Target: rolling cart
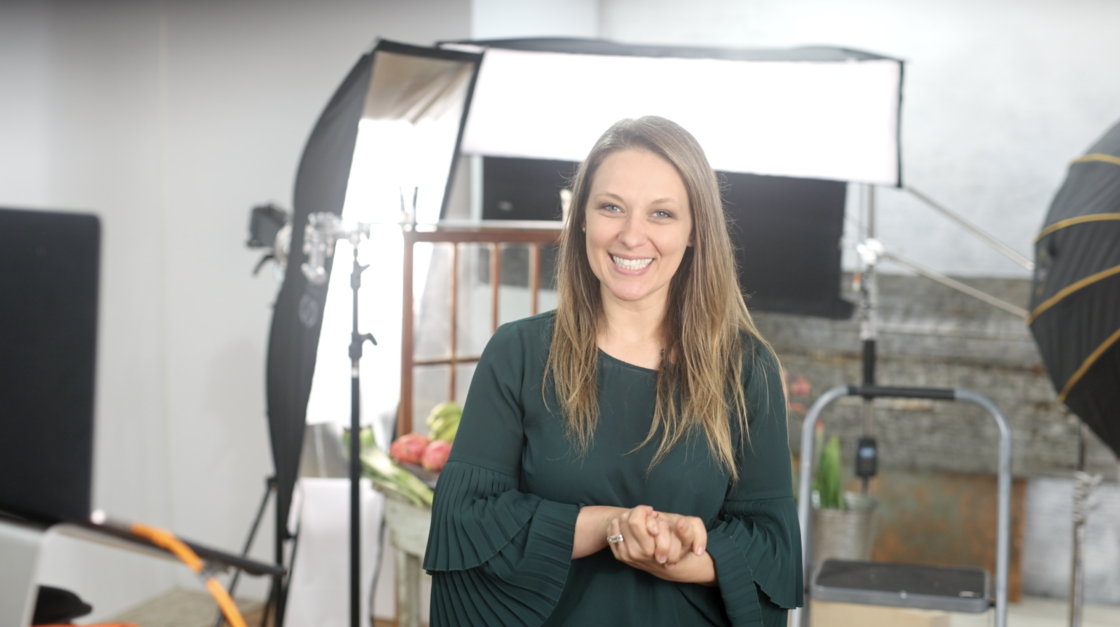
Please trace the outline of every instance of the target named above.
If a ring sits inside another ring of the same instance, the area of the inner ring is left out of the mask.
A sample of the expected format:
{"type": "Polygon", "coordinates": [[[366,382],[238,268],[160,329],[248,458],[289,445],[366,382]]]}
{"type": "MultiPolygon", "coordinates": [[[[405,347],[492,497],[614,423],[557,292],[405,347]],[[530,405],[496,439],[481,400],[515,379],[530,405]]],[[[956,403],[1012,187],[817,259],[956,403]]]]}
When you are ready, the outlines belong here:
{"type": "Polygon", "coordinates": [[[990,399],[973,391],[957,389],[913,388],[850,385],[835,387],[821,396],[808,411],[802,429],[799,492],[799,514],[804,566],[806,573],[805,606],[791,613],[790,627],[809,627],[810,599],[848,603],[978,613],[995,606],[995,627],[1007,627],[1008,566],[1009,562],[1012,437],[1006,418],[990,399]],[[814,431],[824,409],[833,402],[844,396],[860,396],[867,400],[878,398],[907,398],[969,402],[985,409],[997,423],[1000,432],[997,506],[998,510],[996,570],[994,582],[983,569],[825,559],[817,572],[813,572],[811,490],[814,467],[814,431]]]}

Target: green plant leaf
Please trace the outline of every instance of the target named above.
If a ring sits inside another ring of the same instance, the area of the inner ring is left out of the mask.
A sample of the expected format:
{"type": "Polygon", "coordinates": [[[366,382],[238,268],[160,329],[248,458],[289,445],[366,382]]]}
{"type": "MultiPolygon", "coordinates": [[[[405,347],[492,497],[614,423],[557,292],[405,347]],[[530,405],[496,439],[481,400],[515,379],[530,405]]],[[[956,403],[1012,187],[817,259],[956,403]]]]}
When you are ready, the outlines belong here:
{"type": "MultiPolygon", "coordinates": [[[[374,485],[386,492],[390,492],[403,497],[418,506],[432,506],[434,493],[423,481],[399,465],[377,446],[373,438],[371,429],[362,428],[359,441],[361,447],[360,458],[363,476],[369,478],[374,485]]],[[[349,431],[342,436],[348,452],[349,431]]]]}
{"type": "Polygon", "coordinates": [[[845,502],[842,490],[840,444],[837,436],[832,436],[824,447],[822,448],[818,462],[814,485],[819,495],[821,509],[845,509],[845,502]]]}

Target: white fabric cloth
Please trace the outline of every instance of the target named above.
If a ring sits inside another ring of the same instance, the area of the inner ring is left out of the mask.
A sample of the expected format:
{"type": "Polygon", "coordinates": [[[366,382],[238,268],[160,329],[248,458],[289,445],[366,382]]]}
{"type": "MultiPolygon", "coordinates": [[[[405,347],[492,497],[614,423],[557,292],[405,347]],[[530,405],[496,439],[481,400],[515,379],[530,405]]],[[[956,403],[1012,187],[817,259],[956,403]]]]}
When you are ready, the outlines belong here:
{"type": "MultiPolygon", "coordinates": [[[[300,478],[296,487],[290,527],[299,529],[299,540],[290,582],[285,619],[287,627],[349,627],[350,585],[349,556],[350,486],[349,479],[321,478],[300,478]]],[[[359,625],[370,625],[370,605],[374,570],[380,561],[379,535],[383,519],[384,496],[373,490],[368,479],[361,479],[360,491],[362,529],[361,542],[361,593],[359,625]]]]}

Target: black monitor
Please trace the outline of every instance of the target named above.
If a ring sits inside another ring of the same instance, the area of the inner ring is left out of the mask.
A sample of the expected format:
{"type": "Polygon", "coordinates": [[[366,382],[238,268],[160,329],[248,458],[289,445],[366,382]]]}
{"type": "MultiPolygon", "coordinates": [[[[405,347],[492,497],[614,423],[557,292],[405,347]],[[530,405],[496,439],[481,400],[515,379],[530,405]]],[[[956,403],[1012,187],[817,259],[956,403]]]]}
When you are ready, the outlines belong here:
{"type": "Polygon", "coordinates": [[[31,519],[49,522],[87,519],[90,513],[93,434],[94,383],[98,307],[100,220],[93,215],[0,208],[0,510],[31,519]]]}
{"type": "Polygon", "coordinates": [[[725,209],[730,221],[730,235],[734,245],[741,287],[751,309],[837,319],[851,318],[854,304],[842,297],[841,247],[846,199],[846,183],[838,181],[731,173],[720,173],[725,209]]]}

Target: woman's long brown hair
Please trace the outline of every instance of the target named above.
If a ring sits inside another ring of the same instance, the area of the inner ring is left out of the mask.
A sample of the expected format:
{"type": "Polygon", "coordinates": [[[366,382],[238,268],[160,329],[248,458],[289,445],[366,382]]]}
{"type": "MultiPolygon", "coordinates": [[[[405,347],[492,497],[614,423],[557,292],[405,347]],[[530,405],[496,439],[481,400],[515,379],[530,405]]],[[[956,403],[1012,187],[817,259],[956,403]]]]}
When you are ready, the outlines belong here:
{"type": "Polygon", "coordinates": [[[658,372],[656,408],[649,433],[640,448],[660,436],[652,465],[659,463],[670,451],[698,427],[702,428],[712,455],[736,482],[736,444],[730,421],[738,422],[739,447],[747,436],[747,402],[741,379],[746,335],[765,347],[741,294],[717,178],[697,140],[679,125],[660,117],[620,120],[603,134],[575,174],[571,206],[561,240],[558,268],[558,303],[551,347],[545,370],[545,384],[552,383],[567,423],[567,432],[582,455],[590,448],[599,413],[596,384],[597,338],[604,321],[599,281],[593,273],[587,259],[585,235],[578,226],[583,225],[593,176],[606,157],[621,150],[645,150],[664,158],[677,169],[687,189],[693,224],[693,246],[689,248],[670,284],[667,310],[663,323],[665,357],[658,372]],[[679,405],[674,399],[679,390],[679,405]]]}

